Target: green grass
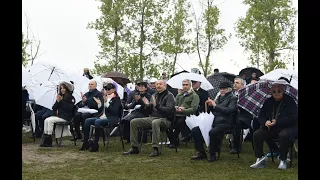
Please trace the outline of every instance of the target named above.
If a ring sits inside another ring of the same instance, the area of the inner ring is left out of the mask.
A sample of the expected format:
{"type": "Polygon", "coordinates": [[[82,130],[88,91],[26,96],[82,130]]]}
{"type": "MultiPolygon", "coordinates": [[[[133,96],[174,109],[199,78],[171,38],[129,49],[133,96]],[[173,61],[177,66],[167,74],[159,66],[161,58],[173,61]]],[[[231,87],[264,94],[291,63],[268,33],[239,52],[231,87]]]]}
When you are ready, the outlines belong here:
{"type": "MultiPolygon", "coordinates": [[[[86,180],[95,179],[102,180],[106,179],[119,180],[141,180],[160,179],[173,180],[202,179],[231,180],[272,179],[286,179],[291,180],[298,179],[298,161],[296,157],[293,162],[293,167],[283,171],[276,169],[280,161],[275,157],[275,164],[268,158],[268,167],[264,169],[252,169],[248,167],[256,160],[251,146],[251,142],[245,142],[243,146],[243,151],[239,158],[235,155],[229,154],[227,142],[225,138],[220,160],[209,164],[206,160],[198,161],[191,161],[190,156],[194,155],[194,151],[193,144],[189,143],[187,147],[180,145],[177,154],[174,149],[163,147],[163,153],[158,157],[149,158],[152,149],[150,145],[143,145],[141,154],[136,155],[122,156],[122,150],[121,143],[118,138],[112,138],[110,144],[110,148],[104,152],[102,142],[100,142],[100,152],[96,153],[84,152],[79,151],[81,144],[79,141],[75,147],[72,142],[67,139],[63,140],[64,147],[58,147],[46,148],[39,148],[39,139],[34,143],[29,134],[23,133],[23,152],[22,179],[57,179],[64,180],[77,179],[86,180]]],[[[130,146],[126,144],[124,149],[128,150],[130,146]]]]}

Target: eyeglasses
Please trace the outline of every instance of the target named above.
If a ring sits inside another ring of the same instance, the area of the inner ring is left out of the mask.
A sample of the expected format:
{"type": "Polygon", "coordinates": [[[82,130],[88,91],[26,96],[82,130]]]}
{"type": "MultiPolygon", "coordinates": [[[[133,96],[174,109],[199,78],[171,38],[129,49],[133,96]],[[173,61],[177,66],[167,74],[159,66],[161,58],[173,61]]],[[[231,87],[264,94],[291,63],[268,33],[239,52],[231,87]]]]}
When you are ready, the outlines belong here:
{"type": "Polygon", "coordinates": [[[188,86],[190,84],[181,84],[184,86],[188,86]]]}

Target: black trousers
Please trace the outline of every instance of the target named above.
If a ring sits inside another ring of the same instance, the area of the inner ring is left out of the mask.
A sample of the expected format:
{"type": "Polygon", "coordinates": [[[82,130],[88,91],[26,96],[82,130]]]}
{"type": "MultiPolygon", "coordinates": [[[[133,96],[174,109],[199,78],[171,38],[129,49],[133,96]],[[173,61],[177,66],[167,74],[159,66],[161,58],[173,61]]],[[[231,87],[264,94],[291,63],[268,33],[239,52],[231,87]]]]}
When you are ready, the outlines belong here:
{"type": "MultiPolygon", "coordinates": [[[[85,113],[77,112],[73,120],[74,121],[74,125],[75,131],[77,137],[82,137],[82,135],[80,131],[80,123],[82,126],[82,130],[83,132],[85,121],[88,118],[94,117],[94,115],[89,113],[85,113]]],[[[73,134],[73,128],[72,128],[70,130],[73,134]]]]}
{"type": "Polygon", "coordinates": [[[234,133],[234,138],[233,143],[234,141],[234,146],[233,148],[238,150],[240,146],[241,145],[239,144],[243,142],[240,142],[241,136],[243,136],[243,134],[241,134],[241,130],[244,129],[246,129],[250,127],[247,125],[242,121],[237,121],[235,126],[234,133]]]}
{"type": "MultiPolygon", "coordinates": [[[[255,131],[253,135],[254,147],[255,154],[257,158],[261,158],[264,154],[263,149],[263,142],[265,141],[269,141],[269,142],[273,139],[278,138],[279,146],[280,146],[279,149],[280,155],[279,159],[284,161],[287,159],[287,155],[289,147],[288,148],[289,143],[289,139],[287,131],[283,129],[280,129],[276,127],[274,127],[269,130],[265,127],[263,127],[258,130],[255,131]]],[[[276,147],[270,147],[274,149],[276,147]]],[[[271,144],[270,145],[268,144],[270,146],[271,144]]]]}
{"type": "MultiPolygon", "coordinates": [[[[123,134],[123,139],[128,140],[126,141],[130,142],[130,121],[133,119],[137,118],[141,118],[146,117],[145,115],[137,111],[132,111],[130,114],[126,115],[123,119],[123,129],[124,127],[123,134]]],[[[147,141],[147,134],[144,134],[143,137],[143,142],[146,143],[147,141]]],[[[141,135],[139,132],[139,140],[140,142],[141,135]]]]}
{"type": "MultiPolygon", "coordinates": [[[[182,137],[188,137],[190,133],[191,132],[189,128],[186,124],[185,119],[186,121],[186,116],[178,116],[177,115],[176,120],[174,127],[175,131],[174,130],[175,135],[173,136],[178,137],[179,133],[181,132],[182,137]]],[[[172,142],[175,143],[177,142],[172,142]]]]}
{"type": "MultiPolygon", "coordinates": [[[[221,143],[221,136],[225,135],[224,134],[224,131],[228,129],[227,127],[223,126],[214,126],[209,132],[210,142],[209,149],[209,153],[212,154],[219,151],[219,146],[221,143]]],[[[203,144],[204,140],[199,127],[196,127],[191,130],[191,134],[193,138],[194,142],[194,146],[196,150],[202,153],[205,153],[205,149],[203,144]]]]}

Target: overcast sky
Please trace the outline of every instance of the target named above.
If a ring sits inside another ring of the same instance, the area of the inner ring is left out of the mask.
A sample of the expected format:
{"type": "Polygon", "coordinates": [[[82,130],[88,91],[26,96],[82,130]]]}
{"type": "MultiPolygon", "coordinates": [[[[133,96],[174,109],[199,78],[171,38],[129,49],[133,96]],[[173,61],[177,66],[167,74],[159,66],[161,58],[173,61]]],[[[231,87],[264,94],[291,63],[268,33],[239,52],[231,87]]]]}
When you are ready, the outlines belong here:
{"type": "MultiPolygon", "coordinates": [[[[84,67],[93,68],[94,62],[99,51],[98,41],[95,30],[86,29],[87,24],[100,16],[100,12],[97,7],[101,4],[94,0],[23,0],[23,32],[26,27],[25,13],[29,20],[29,25],[36,38],[41,41],[40,52],[41,56],[38,57],[35,62],[53,62],[71,72],[81,73],[84,67]]],[[[220,27],[225,28],[227,33],[232,33],[233,37],[228,42],[223,49],[213,53],[212,58],[213,68],[219,68],[221,72],[228,72],[236,74],[243,68],[248,66],[249,64],[247,55],[244,54],[243,49],[239,44],[239,40],[234,35],[234,24],[238,18],[246,14],[247,7],[242,4],[242,0],[217,0],[216,3],[221,12],[220,21],[220,27]]],[[[190,55],[181,55],[178,60],[177,71],[184,69],[190,71],[190,68],[197,67],[198,59],[195,53],[190,55]],[[180,64],[183,68],[179,67],[180,64]]],[[[201,12],[197,0],[194,0],[193,4],[197,14],[201,12]]],[[[297,52],[295,52],[295,69],[297,70],[298,59],[297,52]]],[[[294,5],[297,9],[298,4],[298,0],[293,0],[294,5]]],[[[287,67],[292,70],[292,61],[287,67]]],[[[296,43],[297,41],[297,31],[296,33],[296,43]]]]}

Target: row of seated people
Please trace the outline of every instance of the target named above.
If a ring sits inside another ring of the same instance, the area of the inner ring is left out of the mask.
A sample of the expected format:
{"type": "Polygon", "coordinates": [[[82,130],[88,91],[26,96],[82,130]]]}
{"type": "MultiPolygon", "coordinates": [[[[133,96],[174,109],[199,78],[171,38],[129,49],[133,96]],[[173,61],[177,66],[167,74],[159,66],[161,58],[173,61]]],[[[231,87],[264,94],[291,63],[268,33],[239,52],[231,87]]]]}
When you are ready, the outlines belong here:
{"type": "MultiPolygon", "coordinates": [[[[123,119],[129,122],[131,149],[123,154],[126,155],[139,153],[138,132],[139,128],[152,128],[152,144],[153,150],[150,157],[159,156],[159,152],[158,148],[160,133],[160,128],[166,128],[172,125],[172,117],[174,111],[178,115],[177,122],[173,124],[176,134],[172,137],[176,137],[179,132],[183,133],[185,126],[185,116],[192,114],[196,114],[203,111],[201,105],[208,104],[215,117],[209,134],[210,138],[209,157],[209,161],[212,162],[216,160],[216,153],[221,140],[217,137],[223,136],[224,131],[233,127],[232,121],[236,114],[240,114],[237,122],[241,121],[241,109],[239,113],[238,112],[236,91],[233,91],[230,83],[226,82],[222,82],[219,87],[220,93],[217,99],[212,100],[210,98],[202,99],[205,103],[201,103],[201,96],[196,93],[199,88],[191,87],[196,83],[200,87],[199,82],[192,82],[186,79],[182,83],[183,87],[182,92],[178,94],[175,99],[173,94],[166,89],[166,82],[163,80],[158,80],[156,84],[156,93],[151,96],[145,92],[147,87],[145,83],[138,84],[139,94],[135,94],[134,102],[125,105],[129,108],[137,105],[141,106],[123,119]]],[[[262,146],[264,141],[272,138],[272,136],[279,136],[280,151],[280,158],[281,162],[279,168],[285,169],[286,165],[285,161],[288,152],[286,141],[289,137],[290,133],[286,133],[288,127],[292,127],[296,125],[296,109],[286,104],[290,104],[292,99],[287,97],[284,93],[284,89],[280,85],[272,87],[274,92],[272,97],[266,103],[271,103],[271,108],[277,106],[277,113],[279,116],[269,121],[268,117],[270,112],[270,105],[263,107],[258,120],[262,126],[253,136],[255,149],[255,153],[257,157],[257,161],[252,167],[261,168],[266,159],[263,157],[262,146]],[[287,101],[279,105],[278,101],[287,101]]],[[[90,125],[94,125],[98,128],[110,123],[112,123],[119,119],[119,110],[121,106],[121,101],[115,90],[115,86],[111,83],[104,87],[107,92],[103,96],[100,91],[95,92],[96,82],[90,81],[92,87],[89,86],[90,91],[84,95],[80,106],[98,109],[98,114],[103,113],[105,117],[100,117],[96,114],[78,113],[74,118],[75,127],[83,122],[84,141],[80,150],[85,150],[89,149],[90,152],[97,152],[99,148],[98,143],[100,135],[99,131],[96,131],[94,141],[90,143],[88,139],[90,125]]],[[[45,137],[49,138],[52,133],[52,124],[58,121],[62,118],[68,120],[69,116],[63,117],[62,113],[68,111],[62,109],[69,107],[67,104],[72,104],[69,98],[65,98],[68,91],[61,86],[61,95],[57,95],[57,101],[54,106],[53,110],[58,112],[57,117],[54,116],[46,119],[44,125],[44,131],[45,137]]],[[[203,159],[207,157],[203,144],[203,138],[198,127],[191,129],[191,134],[197,151],[197,155],[192,157],[193,160],[203,159]]],[[[80,129],[76,128],[76,134],[80,134],[80,129]]],[[[43,143],[42,146],[50,146],[50,140],[49,144],[43,143]]],[[[171,142],[176,143],[175,138],[171,138],[171,142]]],[[[244,126],[237,123],[241,130],[244,126]]],[[[240,142],[235,142],[235,149],[240,142]]],[[[239,83],[235,81],[234,88],[239,83]]],[[[232,139],[239,139],[236,136],[232,139]]]]}

